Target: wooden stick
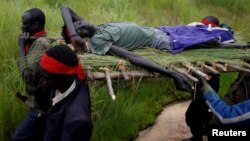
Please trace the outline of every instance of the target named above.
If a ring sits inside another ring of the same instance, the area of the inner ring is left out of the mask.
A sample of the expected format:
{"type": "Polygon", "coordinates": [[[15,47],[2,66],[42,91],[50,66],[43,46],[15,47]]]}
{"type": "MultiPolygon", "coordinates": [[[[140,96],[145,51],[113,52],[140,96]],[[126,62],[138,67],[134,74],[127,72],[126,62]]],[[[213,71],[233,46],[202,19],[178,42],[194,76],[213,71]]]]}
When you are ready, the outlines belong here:
{"type": "Polygon", "coordinates": [[[128,76],[127,71],[125,67],[123,66],[119,66],[118,69],[120,70],[123,77],[125,81],[126,81],[130,80],[131,76],[130,78],[129,75],[128,76]]]}
{"type": "Polygon", "coordinates": [[[106,78],[109,91],[109,95],[111,96],[112,100],[114,100],[115,102],[116,97],[114,93],[114,90],[113,90],[111,78],[109,73],[109,69],[106,67],[100,69],[103,70],[105,73],[106,78]]]}
{"type": "Polygon", "coordinates": [[[113,101],[114,100],[115,102],[116,97],[114,93],[113,87],[112,86],[112,82],[108,71],[105,72],[106,75],[107,83],[109,91],[109,93],[113,101]]]}
{"type": "Polygon", "coordinates": [[[228,64],[226,65],[232,69],[234,69],[234,70],[243,72],[250,73],[250,70],[245,68],[243,68],[239,66],[228,64]]]}
{"type": "MultiPolygon", "coordinates": [[[[130,73],[127,73],[129,77],[154,77],[155,75],[145,70],[138,70],[134,71],[130,71],[130,73]]],[[[92,73],[94,77],[94,79],[98,80],[102,80],[102,79],[106,78],[105,73],[106,72],[92,72],[92,73]]],[[[122,73],[120,71],[116,71],[114,72],[109,72],[109,74],[112,80],[113,79],[122,77],[122,73]]]]}
{"type": "Polygon", "coordinates": [[[198,82],[199,80],[191,75],[187,73],[187,70],[186,72],[184,68],[176,68],[175,66],[171,66],[172,69],[184,75],[188,78],[195,82],[198,82]]]}
{"type": "Polygon", "coordinates": [[[94,77],[91,70],[92,70],[90,66],[87,66],[86,70],[87,78],[90,80],[94,80],[94,77]]]}
{"type": "Polygon", "coordinates": [[[250,64],[242,61],[239,63],[243,65],[241,66],[248,67],[246,68],[250,69],[250,64]]]}
{"type": "Polygon", "coordinates": [[[122,58],[120,61],[119,59],[116,66],[116,70],[118,66],[118,70],[122,72],[121,73],[125,81],[131,80],[129,79],[132,78],[128,76],[126,67],[124,66],[125,62],[122,58]]]}
{"type": "MultiPolygon", "coordinates": [[[[223,65],[216,62],[211,63],[213,66],[214,69],[219,69],[219,71],[222,71],[224,72],[227,71],[227,69],[226,66],[223,65]]],[[[210,63],[210,62],[209,62],[210,63]]]]}
{"type": "Polygon", "coordinates": [[[204,69],[208,70],[208,71],[213,73],[214,74],[219,74],[219,72],[212,67],[209,66],[203,63],[198,63],[196,64],[200,65],[202,70],[204,69]]]}
{"type": "Polygon", "coordinates": [[[191,65],[189,64],[191,63],[182,63],[184,67],[187,67],[185,68],[189,69],[196,74],[201,77],[206,78],[204,79],[208,80],[212,78],[210,76],[195,68],[191,65]]]}

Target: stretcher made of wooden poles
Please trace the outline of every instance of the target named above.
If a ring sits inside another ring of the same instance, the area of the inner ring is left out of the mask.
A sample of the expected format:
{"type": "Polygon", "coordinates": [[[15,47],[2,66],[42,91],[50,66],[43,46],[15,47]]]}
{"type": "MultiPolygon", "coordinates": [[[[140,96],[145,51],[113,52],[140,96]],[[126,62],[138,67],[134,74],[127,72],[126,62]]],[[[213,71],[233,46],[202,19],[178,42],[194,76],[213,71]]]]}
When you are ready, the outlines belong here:
{"type": "MultiPolygon", "coordinates": [[[[175,71],[182,74],[192,81],[194,82],[198,82],[198,80],[195,76],[203,77],[204,78],[208,80],[211,78],[209,74],[218,74],[224,72],[243,72],[250,73],[250,64],[247,63],[243,61],[238,64],[239,65],[225,63],[221,62],[198,62],[192,63],[188,62],[184,62],[177,66],[175,65],[171,65],[167,68],[175,71]]],[[[113,71],[106,66],[99,69],[99,71],[92,71],[91,67],[89,66],[85,68],[85,71],[87,75],[87,79],[90,81],[97,80],[101,80],[106,79],[107,84],[109,92],[110,97],[111,95],[112,101],[116,99],[112,85],[112,79],[122,78],[126,81],[130,80],[131,78],[150,77],[156,77],[156,78],[160,76],[161,75],[157,73],[153,73],[145,70],[130,70],[124,66],[120,64],[117,71],[113,71]]]]}

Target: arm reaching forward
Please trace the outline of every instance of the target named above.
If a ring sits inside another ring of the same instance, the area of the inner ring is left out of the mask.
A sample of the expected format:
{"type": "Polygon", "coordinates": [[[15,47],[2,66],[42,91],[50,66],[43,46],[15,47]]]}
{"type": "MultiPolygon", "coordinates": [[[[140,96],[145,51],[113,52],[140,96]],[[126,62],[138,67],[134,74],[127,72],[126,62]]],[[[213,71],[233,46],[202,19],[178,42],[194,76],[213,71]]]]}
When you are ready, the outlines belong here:
{"type": "Polygon", "coordinates": [[[164,68],[160,66],[155,63],[150,61],[143,57],[131,52],[121,48],[112,45],[109,51],[111,53],[127,59],[128,60],[133,64],[141,67],[149,71],[156,72],[160,74],[164,75],[168,77],[173,78],[177,90],[178,90],[190,92],[191,91],[191,87],[189,83],[188,84],[188,79],[184,76],[174,71],[167,69],[164,68]]]}

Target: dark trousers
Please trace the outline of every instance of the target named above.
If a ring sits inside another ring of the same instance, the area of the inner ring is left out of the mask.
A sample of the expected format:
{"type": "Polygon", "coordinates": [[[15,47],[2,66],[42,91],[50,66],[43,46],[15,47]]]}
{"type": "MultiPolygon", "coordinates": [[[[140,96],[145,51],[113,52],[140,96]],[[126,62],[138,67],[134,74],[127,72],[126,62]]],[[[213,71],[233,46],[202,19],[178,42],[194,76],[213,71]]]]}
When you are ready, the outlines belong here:
{"type": "MultiPolygon", "coordinates": [[[[185,114],[186,118],[186,123],[190,128],[191,132],[193,136],[192,140],[195,141],[201,141],[204,134],[205,133],[207,132],[207,128],[210,121],[212,117],[212,113],[207,110],[209,109],[202,97],[202,95],[200,91],[199,90],[199,84],[197,84],[197,86],[194,92],[193,93],[194,98],[192,100],[185,114]]],[[[220,80],[219,75],[212,75],[210,74],[212,77],[208,82],[215,91],[218,92],[220,85],[220,80]]]]}
{"type": "Polygon", "coordinates": [[[30,110],[28,114],[24,119],[20,125],[16,129],[12,139],[14,140],[12,141],[42,141],[43,139],[45,128],[46,123],[46,119],[45,115],[44,115],[39,112],[34,110],[30,110]]]}

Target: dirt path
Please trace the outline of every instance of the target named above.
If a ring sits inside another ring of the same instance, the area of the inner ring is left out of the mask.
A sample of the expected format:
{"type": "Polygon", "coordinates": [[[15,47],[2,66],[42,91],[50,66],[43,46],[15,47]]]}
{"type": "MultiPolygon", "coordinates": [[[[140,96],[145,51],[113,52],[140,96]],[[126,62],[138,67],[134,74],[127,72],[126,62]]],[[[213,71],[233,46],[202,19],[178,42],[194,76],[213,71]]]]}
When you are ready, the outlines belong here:
{"type": "Polygon", "coordinates": [[[158,117],[154,125],[140,132],[139,135],[134,141],[181,141],[185,138],[187,138],[191,136],[191,135],[190,131],[185,122],[185,113],[190,101],[185,101],[181,102],[176,102],[171,104],[166,107],[158,117]]]}

